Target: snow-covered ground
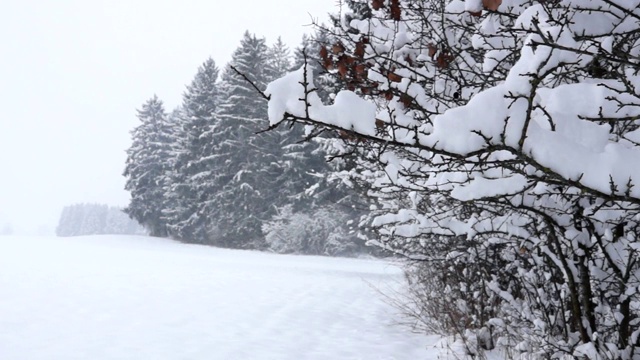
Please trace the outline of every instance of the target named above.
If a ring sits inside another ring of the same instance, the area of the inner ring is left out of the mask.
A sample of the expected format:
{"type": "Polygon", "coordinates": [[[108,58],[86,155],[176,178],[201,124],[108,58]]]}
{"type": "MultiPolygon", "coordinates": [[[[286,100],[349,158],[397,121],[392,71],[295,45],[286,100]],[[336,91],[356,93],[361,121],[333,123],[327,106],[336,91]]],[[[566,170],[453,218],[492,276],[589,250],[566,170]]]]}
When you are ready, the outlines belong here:
{"type": "Polygon", "coordinates": [[[394,324],[398,319],[395,309],[384,301],[378,291],[397,289],[402,281],[401,270],[382,261],[275,255],[255,252],[226,250],[178,243],[157,238],[122,236],[96,236],[72,238],[38,237],[0,237],[0,360],[65,359],[330,359],[436,359],[437,355],[433,348],[436,338],[412,333],[406,328],[394,324]]]}

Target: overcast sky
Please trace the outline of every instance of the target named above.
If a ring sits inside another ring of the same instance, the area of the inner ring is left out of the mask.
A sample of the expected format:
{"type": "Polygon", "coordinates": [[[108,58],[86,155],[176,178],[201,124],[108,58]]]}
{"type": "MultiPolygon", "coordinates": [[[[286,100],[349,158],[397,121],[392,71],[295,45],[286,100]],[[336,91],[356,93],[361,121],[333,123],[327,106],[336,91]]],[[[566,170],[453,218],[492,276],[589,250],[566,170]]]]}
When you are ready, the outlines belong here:
{"type": "Polygon", "coordinates": [[[11,222],[16,232],[35,234],[44,230],[53,231],[63,206],[81,202],[94,202],[125,206],[129,195],[123,190],[124,179],[121,175],[126,157],[124,151],[129,145],[129,130],[136,126],[135,109],[155,93],[164,101],[168,110],[179,104],[182,91],[205,59],[211,55],[222,69],[246,30],[264,36],[270,44],[279,36],[291,47],[297,46],[303,33],[310,31],[311,16],[325,20],[326,13],[335,9],[335,0],[179,0],[3,0],[0,22],[0,226],[11,222]]]}

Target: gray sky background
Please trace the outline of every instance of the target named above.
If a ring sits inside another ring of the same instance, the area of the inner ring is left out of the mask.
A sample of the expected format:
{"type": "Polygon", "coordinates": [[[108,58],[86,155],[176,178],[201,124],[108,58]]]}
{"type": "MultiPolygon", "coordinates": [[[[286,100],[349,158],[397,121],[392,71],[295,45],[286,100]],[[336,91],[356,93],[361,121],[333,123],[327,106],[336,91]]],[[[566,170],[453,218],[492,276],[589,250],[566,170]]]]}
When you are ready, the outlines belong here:
{"type": "Polygon", "coordinates": [[[155,93],[164,101],[168,111],[180,103],[184,86],[190,82],[198,67],[210,55],[222,69],[246,30],[266,38],[270,44],[279,36],[292,48],[299,44],[302,34],[310,31],[311,13],[314,18],[326,19],[326,13],[336,9],[335,0],[235,0],[231,1],[209,0],[5,0],[0,13],[0,227],[10,222],[17,233],[35,234],[54,230],[62,206],[87,201],[123,206],[128,202],[128,195],[123,189],[125,179],[121,176],[126,156],[124,151],[130,144],[129,130],[138,124],[134,110],[155,93]]]}

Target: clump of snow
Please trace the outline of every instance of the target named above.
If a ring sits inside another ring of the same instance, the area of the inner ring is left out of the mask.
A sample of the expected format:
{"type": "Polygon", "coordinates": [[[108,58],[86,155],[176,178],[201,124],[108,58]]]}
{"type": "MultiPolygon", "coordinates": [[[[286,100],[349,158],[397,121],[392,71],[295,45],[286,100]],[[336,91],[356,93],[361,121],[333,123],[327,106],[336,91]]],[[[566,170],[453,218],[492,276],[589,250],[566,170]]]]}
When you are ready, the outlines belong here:
{"type": "Polygon", "coordinates": [[[471,12],[479,12],[483,10],[483,4],[482,0],[465,0],[465,10],[471,12]]]}
{"type": "MultiPolygon", "coordinates": [[[[305,105],[304,101],[305,97],[303,83],[307,80],[309,89],[314,89],[313,79],[309,76],[305,77],[305,68],[303,67],[293,72],[289,73],[283,77],[272,82],[268,85],[265,94],[270,97],[268,108],[268,114],[271,125],[277,124],[283,120],[285,113],[288,113],[294,116],[305,117],[305,105]]],[[[321,106],[322,104],[316,92],[312,92],[306,98],[311,106],[321,106]]]]}
{"type": "Polygon", "coordinates": [[[525,9],[516,20],[515,25],[516,28],[521,28],[525,30],[535,30],[534,22],[538,22],[538,26],[546,26],[549,19],[547,13],[544,8],[541,4],[534,4],[525,9]]]}
{"type": "Polygon", "coordinates": [[[340,91],[336,96],[332,105],[324,105],[314,90],[313,80],[309,74],[305,77],[305,69],[304,67],[270,83],[265,92],[270,97],[268,109],[270,124],[274,125],[282,121],[287,113],[293,116],[301,118],[321,119],[324,123],[336,126],[346,130],[352,130],[365,135],[375,135],[376,131],[375,121],[376,115],[376,107],[373,103],[363,99],[351,91],[340,91]]]}

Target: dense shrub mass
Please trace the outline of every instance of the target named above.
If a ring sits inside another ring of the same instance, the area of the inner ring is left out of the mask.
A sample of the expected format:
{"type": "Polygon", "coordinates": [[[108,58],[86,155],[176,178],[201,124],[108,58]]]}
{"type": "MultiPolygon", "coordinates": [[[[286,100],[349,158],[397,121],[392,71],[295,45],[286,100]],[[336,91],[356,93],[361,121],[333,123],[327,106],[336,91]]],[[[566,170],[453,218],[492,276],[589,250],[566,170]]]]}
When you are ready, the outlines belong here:
{"type": "Polygon", "coordinates": [[[292,123],[305,124],[308,136],[332,130],[343,139],[333,142],[332,155],[355,157],[354,166],[336,175],[360,187],[378,201],[366,217],[377,232],[371,242],[413,260],[408,276],[418,305],[430,311],[427,326],[446,333],[465,334],[470,354],[497,347],[508,350],[511,357],[614,359],[640,359],[640,277],[638,229],[640,222],[640,37],[640,2],[636,0],[420,0],[348,0],[332,26],[326,28],[330,42],[318,52],[326,74],[317,74],[311,62],[267,86],[271,127],[292,123]],[[339,90],[328,100],[319,95],[327,83],[339,90]]]}

